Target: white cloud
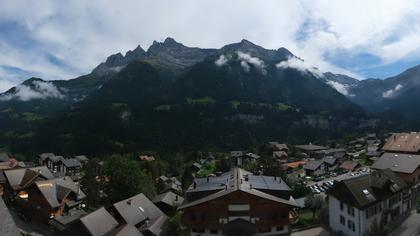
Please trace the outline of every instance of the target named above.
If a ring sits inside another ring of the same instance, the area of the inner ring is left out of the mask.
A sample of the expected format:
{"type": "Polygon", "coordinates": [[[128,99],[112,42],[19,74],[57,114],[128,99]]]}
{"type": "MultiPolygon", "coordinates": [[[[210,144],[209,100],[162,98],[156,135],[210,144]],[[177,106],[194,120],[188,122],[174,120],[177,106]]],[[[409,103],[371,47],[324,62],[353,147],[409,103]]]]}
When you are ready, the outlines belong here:
{"type": "Polygon", "coordinates": [[[238,57],[238,58],[241,62],[240,64],[244,69],[247,73],[250,69],[249,63],[250,64],[254,66],[258,69],[264,74],[266,74],[265,65],[264,61],[257,57],[254,57],[247,53],[241,52],[242,51],[237,51],[236,53],[238,57]]]}
{"type": "Polygon", "coordinates": [[[353,94],[349,94],[349,90],[348,92],[349,87],[348,85],[342,84],[338,82],[329,80],[327,82],[328,86],[329,85],[333,88],[335,89],[342,94],[346,96],[352,96],[350,97],[356,96],[353,94]]]}
{"type": "Polygon", "coordinates": [[[226,64],[228,61],[227,57],[224,55],[220,55],[219,57],[215,62],[216,65],[218,66],[222,66],[226,65],[226,64]]]}
{"type": "Polygon", "coordinates": [[[294,57],[289,57],[289,59],[285,61],[282,61],[277,64],[276,65],[277,68],[293,68],[298,70],[304,73],[312,73],[314,76],[319,77],[323,76],[323,72],[318,69],[314,67],[308,63],[298,58],[294,57]]]}
{"type": "Polygon", "coordinates": [[[397,92],[403,88],[403,85],[399,84],[398,83],[395,87],[395,88],[388,90],[382,93],[382,97],[385,98],[391,98],[395,97],[397,92]]]}
{"type": "Polygon", "coordinates": [[[305,59],[308,64],[316,65],[320,70],[346,74],[360,77],[356,73],[339,67],[328,59],[328,55],[334,55],[344,50],[348,55],[360,53],[374,54],[381,60],[380,64],[388,64],[403,60],[412,60],[420,58],[420,50],[417,42],[420,40],[420,2],[415,0],[396,1],[392,0],[363,0],[345,1],[323,0],[309,1],[269,0],[265,1],[251,0],[244,3],[240,0],[208,0],[204,1],[188,0],[166,1],[126,0],[117,1],[107,0],[66,0],[60,1],[40,0],[30,6],[25,0],[2,1],[0,11],[0,24],[7,24],[11,28],[23,31],[24,35],[17,34],[10,38],[8,33],[0,32],[0,65],[20,68],[47,79],[65,79],[88,73],[108,56],[116,52],[124,52],[134,48],[139,44],[146,48],[155,40],[161,41],[168,35],[187,45],[211,48],[219,48],[228,43],[237,42],[244,38],[268,48],[286,47],[296,55],[305,59]],[[63,65],[50,62],[49,55],[61,61],[63,65]]]}
{"type": "Polygon", "coordinates": [[[16,86],[16,90],[12,93],[0,96],[0,100],[4,101],[13,100],[27,101],[35,99],[45,99],[50,98],[63,99],[64,95],[59,91],[59,89],[50,82],[37,81],[33,81],[33,88],[29,86],[23,84],[16,86]]]}

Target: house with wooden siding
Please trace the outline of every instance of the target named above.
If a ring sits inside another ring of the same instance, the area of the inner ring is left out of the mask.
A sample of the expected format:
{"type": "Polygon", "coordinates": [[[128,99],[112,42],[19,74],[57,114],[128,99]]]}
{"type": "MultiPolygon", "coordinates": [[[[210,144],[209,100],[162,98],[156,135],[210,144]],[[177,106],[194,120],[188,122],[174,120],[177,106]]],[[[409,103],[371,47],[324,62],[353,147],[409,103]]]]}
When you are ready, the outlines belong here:
{"type": "Polygon", "coordinates": [[[291,222],[295,219],[295,214],[294,210],[297,206],[296,202],[290,196],[290,189],[281,178],[268,176],[256,176],[251,173],[239,168],[234,168],[232,171],[216,177],[203,178],[195,179],[193,183],[187,191],[186,195],[188,202],[177,208],[182,211],[182,221],[190,229],[190,235],[196,236],[203,235],[289,235],[291,222]]]}

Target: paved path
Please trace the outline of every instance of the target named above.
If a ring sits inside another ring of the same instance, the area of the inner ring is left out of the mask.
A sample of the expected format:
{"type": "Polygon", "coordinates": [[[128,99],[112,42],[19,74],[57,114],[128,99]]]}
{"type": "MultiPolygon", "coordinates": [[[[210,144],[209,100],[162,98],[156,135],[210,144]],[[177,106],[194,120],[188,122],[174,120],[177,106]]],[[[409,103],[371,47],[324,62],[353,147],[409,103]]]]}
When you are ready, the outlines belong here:
{"type": "Polygon", "coordinates": [[[294,232],[291,233],[292,236],[330,236],[331,234],[325,229],[321,226],[317,226],[319,227],[316,227],[305,230],[294,232]]]}
{"type": "Polygon", "coordinates": [[[416,236],[420,235],[420,214],[413,210],[412,212],[411,210],[410,216],[404,221],[402,223],[397,229],[392,232],[392,235],[399,236],[416,236]]]}

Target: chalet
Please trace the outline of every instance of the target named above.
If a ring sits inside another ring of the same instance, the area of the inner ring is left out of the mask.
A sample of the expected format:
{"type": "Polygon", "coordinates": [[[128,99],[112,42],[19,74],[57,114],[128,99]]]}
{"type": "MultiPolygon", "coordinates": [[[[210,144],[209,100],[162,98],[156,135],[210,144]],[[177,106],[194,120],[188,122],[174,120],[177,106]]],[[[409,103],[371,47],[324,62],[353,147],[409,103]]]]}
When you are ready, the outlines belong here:
{"type": "Polygon", "coordinates": [[[326,147],[315,145],[314,145],[310,143],[311,144],[305,145],[296,145],[295,148],[299,150],[301,152],[309,156],[310,157],[317,157],[317,152],[322,151],[320,150],[325,150],[329,149],[326,147]]]}
{"type": "Polygon", "coordinates": [[[189,229],[192,236],[202,235],[281,235],[290,233],[291,215],[294,216],[294,210],[297,206],[294,200],[290,196],[290,189],[281,178],[277,177],[263,176],[256,176],[251,173],[239,168],[235,168],[230,172],[226,173],[216,177],[195,179],[193,183],[187,191],[187,195],[188,202],[178,208],[183,211],[182,220],[189,229]]]}
{"type": "Polygon", "coordinates": [[[287,144],[275,142],[269,142],[269,145],[276,151],[281,151],[288,152],[289,150],[288,146],[287,145],[287,144]]]}
{"type": "Polygon", "coordinates": [[[74,160],[75,159],[81,163],[82,167],[86,165],[88,163],[89,159],[84,155],[77,155],[79,156],[74,156],[74,160]]]}
{"type": "Polygon", "coordinates": [[[58,162],[59,168],[59,172],[60,176],[69,176],[73,177],[74,180],[79,179],[82,166],[81,162],[74,158],[70,158],[72,159],[62,159],[58,162]]]}
{"type": "Polygon", "coordinates": [[[32,186],[36,181],[53,179],[54,177],[48,168],[44,166],[40,167],[30,168],[24,168],[4,171],[4,174],[7,180],[7,183],[5,189],[5,196],[12,198],[16,196],[21,199],[28,199],[28,188],[32,186]]]}
{"type": "Polygon", "coordinates": [[[85,216],[80,219],[79,235],[84,235],[99,236],[112,235],[110,233],[117,228],[119,224],[117,221],[105,208],[101,207],[95,211],[85,216]]]}
{"type": "Polygon", "coordinates": [[[71,231],[78,228],[78,223],[80,222],[80,218],[87,215],[87,213],[82,209],[72,209],[67,215],[63,215],[55,218],[50,219],[49,223],[54,231],[56,235],[77,235],[77,233],[71,231]]]}
{"type": "Polygon", "coordinates": [[[413,184],[419,183],[420,177],[420,155],[409,154],[391,153],[384,153],[370,168],[378,170],[391,169],[395,173],[402,179],[407,182],[413,184]]]}
{"type": "Polygon", "coordinates": [[[202,166],[200,163],[195,162],[191,165],[191,169],[193,172],[197,172],[201,170],[202,166]]]}
{"type": "Polygon", "coordinates": [[[410,198],[411,192],[403,181],[389,169],[387,170],[377,171],[368,175],[364,175],[340,181],[327,191],[328,196],[329,214],[329,224],[334,232],[341,235],[356,236],[363,236],[375,220],[378,222],[383,218],[387,224],[398,223],[403,214],[410,211],[410,198]]]}
{"type": "Polygon", "coordinates": [[[47,168],[51,170],[52,173],[58,173],[60,168],[60,161],[65,158],[61,157],[63,156],[57,156],[52,153],[43,153],[38,156],[39,157],[38,159],[41,166],[47,166],[47,168]]]}
{"type": "Polygon", "coordinates": [[[245,152],[243,151],[231,151],[230,154],[231,159],[234,166],[242,166],[243,160],[243,159],[245,156],[245,152]]]}
{"type": "Polygon", "coordinates": [[[350,171],[350,172],[355,170],[359,165],[358,163],[359,162],[353,161],[347,160],[349,161],[345,161],[338,167],[341,169],[345,171],[350,171]]]}
{"type": "Polygon", "coordinates": [[[153,199],[153,203],[161,210],[166,214],[171,216],[175,214],[177,208],[184,202],[184,198],[183,198],[177,194],[170,191],[158,195],[153,199]]]}
{"type": "Polygon", "coordinates": [[[13,218],[3,200],[4,199],[0,197],[0,235],[9,236],[19,236],[24,235],[24,234],[20,232],[19,228],[16,225],[13,218]]]}
{"type": "Polygon", "coordinates": [[[305,171],[306,176],[318,176],[323,175],[325,174],[327,170],[327,166],[325,162],[322,160],[311,160],[307,162],[303,167],[305,171]]]}
{"type": "Polygon", "coordinates": [[[392,136],[387,139],[385,144],[383,145],[382,150],[385,152],[399,153],[420,154],[420,133],[413,132],[411,133],[396,133],[392,134],[392,136]]]}
{"type": "Polygon", "coordinates": [[[245,154],[245,156],[248,160],[249,159],[253,161],[256,161],[260,159],[261,157],[258,155],[251,152],[249,152],[245,154]]]}
{"type": "Polygon", "coordinates": [[[337,158],[336,158],[332,156],[327,156],[322,159],[322,160],[326,165],[326,167],[327,171],[328,171],[334,168],[337,164],[337,158]]]}
{"type": "Polygon", "coordinates": [[[112,212],[113,212],[116,219],[122,224],[128,224],[136,227],[142,234],[147,235],[158,235],[163,236],[168,234],[170,227],[169,217],[166,215],[143,194],[139,194],[128,199],[113,204],[112,212]]]}
{"type": "Polygon", "coordinates": [[[288,156],[287,152],[283,151],[274,151],[273,154],[273,158],[279,160],[285,160],[283,161],[287,160],[288,156]]]}
{"type": "Polygon", "coordinates": [[[161,189],[163,193],[164,192],[173,190],[173,191],[181,194],[182,192],[182,183],[175,177],[168,177],[163,175],[158,178],[158,181],[159,189],[161,189]]]}
{"type": "Polygon", "coordinates": [[[128,224],[120,224],[103,206],[95,211],[78,219],[74,225],[66,230],[64,234],[69,236],[76,235],[101,236],[144,236],[135,226],[128,224]]]}
{"type": "Polygon", "coordinates": [[[85,193],[81,190],[79,186],[74,183],[70,177],[59,178],[39,181],[36,181],[28,190],[28,205],[35,209],[38,216],[42,219],[48,220],[54,218],[58,218],[64,215],[68,215],[73,209],[79,209],[86,197],[85,193]]]}
{"type": "Polygon", "coordinates": [[[346,153],[346,149],[338,148],[334,148],[336,149],[327,149],[323,150],[315,151],[314,155],[318,158],[322,158],[327,156],[331,156],[335,158],[342,158],[346,153]]]}
{"type": "Polygon", "coordinates": [[[10,156],[9,154],[5,153],[0,153],[0,171],[3,170],[8,170],[13,169],[26,167],[24,162],[20,162],[10,156]]]}
{"type": "Polygon", "coordinates": [[[296,162],[292,162],[283,164],[281,167],[281,169],[288,172],[289,173],[290,173],[301,167],[302,167],[308,162],[306,161],[298,161],[296,162]]]}

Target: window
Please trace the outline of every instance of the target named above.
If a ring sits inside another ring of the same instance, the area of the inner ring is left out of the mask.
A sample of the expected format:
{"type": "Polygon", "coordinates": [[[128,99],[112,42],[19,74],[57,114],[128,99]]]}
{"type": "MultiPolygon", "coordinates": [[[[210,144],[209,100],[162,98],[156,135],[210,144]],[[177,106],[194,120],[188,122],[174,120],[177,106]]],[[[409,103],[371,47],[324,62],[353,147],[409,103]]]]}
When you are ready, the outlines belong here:
{"type": "Polygon", "coordinates": [[[345,217],[341,215],[340,216],[340,223],[343,225],[345,225],[345,217]]]}
{"type": "Polygon", "coordinates": [[[355,229],[355,223],[353,221],[349,220],[348,221],[348,225],[347,223],[348,229],[349,229],[353,231],[354,233],[355,229]]]}
{"type": "Polygon", "coordinates": [[[370,216],[369,211],[371,209],[367,209],[365,210],[366,214],[366,219],[369,219],[370,216]]]}
{"type": "Polygon", "coordinates": [[[354,208],[349,205],[348,206],[347,211],[349,215],[354,216],[355,215],[354,208]]]}
{"type": "Polygon", "coordinates": [[[341,200],[340,203],[340,210],[342,210],[343,212],[344,208],[344,204],[341,200]]]}
{"type": "Polygon", "coordinates": [[[210,234],[218,234],[218,230],[216,229],[210,229],[210,234]]]}

